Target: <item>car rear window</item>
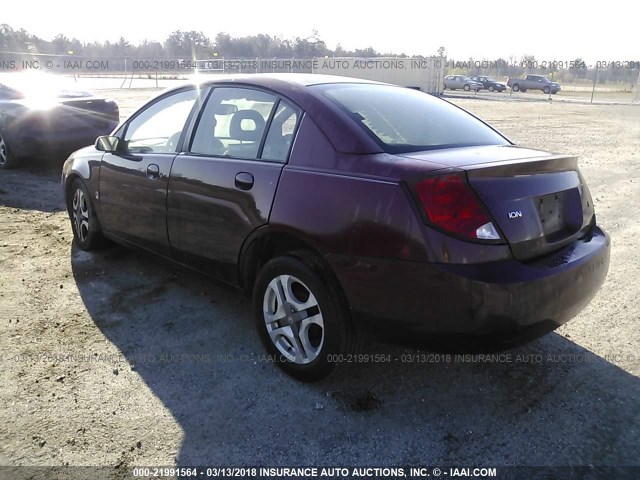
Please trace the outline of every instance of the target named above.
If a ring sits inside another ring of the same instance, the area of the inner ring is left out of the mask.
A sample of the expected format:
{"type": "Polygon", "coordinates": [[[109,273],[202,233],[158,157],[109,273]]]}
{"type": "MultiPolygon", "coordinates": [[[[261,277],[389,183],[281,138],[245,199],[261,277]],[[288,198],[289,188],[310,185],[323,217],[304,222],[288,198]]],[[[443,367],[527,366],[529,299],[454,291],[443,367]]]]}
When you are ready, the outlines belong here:
{"type": "Polygon", "coordinates": [[[490,127],[458,107],[428,94],[411,89],[388,85],[356,84],[322,84],[311,87],[339,106],[388,153],[401,153],[424,150],[486,145],[504,145],[511,143],[490,127]]]}

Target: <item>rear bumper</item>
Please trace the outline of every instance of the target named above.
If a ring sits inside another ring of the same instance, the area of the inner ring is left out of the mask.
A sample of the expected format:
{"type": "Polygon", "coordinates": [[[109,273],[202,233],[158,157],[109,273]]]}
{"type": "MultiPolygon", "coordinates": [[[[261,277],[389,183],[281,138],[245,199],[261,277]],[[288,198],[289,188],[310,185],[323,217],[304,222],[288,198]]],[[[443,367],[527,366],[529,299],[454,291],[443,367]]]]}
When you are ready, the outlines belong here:
{"type": "Polygon", "coordinates": [[[501,343],[520,343],[548,333],[572,318],[589,303],[605,280],[609,265],[610,243],[609,236],[596,226],[588,236],[554,253],[527,263],[514,260],[486,264],[464,265],[435,264],[361,259],[355,262],[337,258],[329,258],[349,300],[354,317],[362,328],[390,340],[412,340],[431,339],[436,335],[471,338],[501,343]]]}

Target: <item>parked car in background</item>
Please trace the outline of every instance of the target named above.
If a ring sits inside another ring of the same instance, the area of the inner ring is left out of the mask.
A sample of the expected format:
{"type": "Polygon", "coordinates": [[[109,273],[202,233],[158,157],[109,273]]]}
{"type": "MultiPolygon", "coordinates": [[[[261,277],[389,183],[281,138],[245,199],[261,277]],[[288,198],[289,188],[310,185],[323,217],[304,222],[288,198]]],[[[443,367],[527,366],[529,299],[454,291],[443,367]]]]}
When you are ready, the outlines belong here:
{"type": "Polygon", "coordinates": [[[72,154],[63,166],[63,191],[77,247],[88,251],[101,246],[106,238],[145,250],[206,273],[244,290],[252,299],[256,328],[268,353],[289,375],[312,381],[327,375],[354,352],[359,332],[369,331],[387,340],[431,339],[442,337],[471,338],[479,345],[513,346],[549,332],[571,319],[588,304],[605,279],[609,263],[609,238],[596,223],[592,198],[574,157],[517,147],[487,124],[446,101],[412,89],[349,78],[299,74],[257,74],[224,77],[169,89],[143,106],[111,134],[72,154]]]}
{"type": "Polygon", "coordinates": [[[450,75],[445,77],[444,82],[444,89],[448,89],[453,90],[462,89],[466,91],[472,90],[477,91],[482,88],[482,84],[474,80],[469,77],[460,75],[450,75]]]}
{"type": "Polygon", "coordinates": [[[0,76],[0,168],[12,168],[18,166],[28,159],[35,157],[67,156],[70,152],[87,145],[93,144],[98,136],[108,134],[117,126],[119,119],[119,109],[115,102],[64,84],[51,75],[11,73],[0,76]]]}
{"type": "Polygon", "coordinates": [[[508,78],[507,85],[515,92],[519,91],[524,92],[528,90],[540,90],[546,94],[557,94],[561,89],[560,83],[553,82],[544,76],[538,75],[526,75],[523,79],[513,78],[508,78]]]}
{"type": "Polygon", "coordinates": [[[505,84],[497,81],[485,76],[475,76],[470,78],[481,84],[483,89],[487,90],[491,92],[495,91],[499,92],[503,92],[507,87],[505,84]]]}

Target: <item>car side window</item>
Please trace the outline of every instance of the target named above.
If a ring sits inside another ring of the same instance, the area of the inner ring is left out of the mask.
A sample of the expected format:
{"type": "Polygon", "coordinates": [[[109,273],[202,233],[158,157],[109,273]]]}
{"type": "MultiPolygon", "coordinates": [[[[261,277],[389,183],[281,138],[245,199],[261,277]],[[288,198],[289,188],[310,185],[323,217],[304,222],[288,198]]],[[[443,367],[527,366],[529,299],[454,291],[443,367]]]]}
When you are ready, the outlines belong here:
{"type": "Polygon", "coordinates": [[[124,139],[130,153],[171,153],[176,152],[179,139],[185,126],[188,117],[196,101],[197,93],[196,89],[192,89],[173,94],[160,100],[149,107],[131,121],[127,126],[124,139]]]}
{"type": "Polygon", "coordinates": [[[190,149],[190,153],[219,156],[226,156],[249,159],[257,159],[261,142],[265,132],[267,122],[277,101],[277,97],[268,93],[253,89],[232,87],[220,87],[214,89],[208,99],[197,126],[190,149]]]}
{"type": "Polygon", "coordinates": [[[278,162],[286,162],[289,154],[299,116],[298,110],[287,102],[282,99],[279,103],[268,132],[264,145],[261,157],[261,159],[278,162]]]}

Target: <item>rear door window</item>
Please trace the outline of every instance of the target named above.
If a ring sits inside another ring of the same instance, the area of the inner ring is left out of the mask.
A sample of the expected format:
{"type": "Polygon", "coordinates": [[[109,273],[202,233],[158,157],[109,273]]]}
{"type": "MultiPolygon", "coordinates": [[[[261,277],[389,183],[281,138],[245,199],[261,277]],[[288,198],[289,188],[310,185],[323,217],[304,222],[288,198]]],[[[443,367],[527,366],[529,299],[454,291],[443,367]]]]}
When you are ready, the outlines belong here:
{"type": "Polygon", "coordinates": [[[246,88],[226,87],[219,87],[214,89],[208,99],[197,126],[190,149],[191,153],[196,154],[253,159],[259,158],[260,148],[267,124],[277,101],[277,97],[265,92],[246,88]]]}
{"type": "Polygon", "coordinates": [[[278,105],[277,109],[270,126],[265,142],[261,158],[265,160],[279,162],[286,162],[289,154],[295,133],[296,128],[300,115],[298,109],[293,106],[288,102],[281,100],[278,105]]]}

